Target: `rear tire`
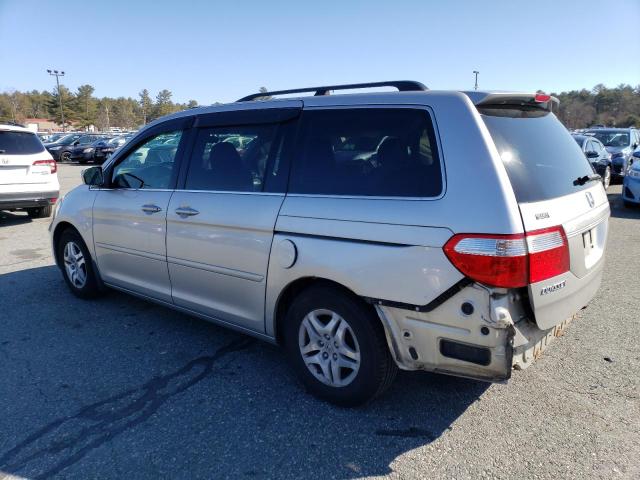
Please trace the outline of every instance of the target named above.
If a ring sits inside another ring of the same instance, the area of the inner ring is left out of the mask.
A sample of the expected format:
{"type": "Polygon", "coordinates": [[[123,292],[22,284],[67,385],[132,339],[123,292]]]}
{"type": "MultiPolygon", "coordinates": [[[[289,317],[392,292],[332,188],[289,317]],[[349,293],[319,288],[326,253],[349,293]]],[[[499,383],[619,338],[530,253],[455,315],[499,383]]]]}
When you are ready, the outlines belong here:
{"type": "Polygon", "coordinates": [[[71,153],[69,152],[62,152],[60,156],[60,162],[70,162],[71,158],[71,153]]]}
{"type": "Polygon", "coordinates": [[[92,260],[89,252],[80,234],[75,230],[69,228],[62,233],[56,247],[56,253],[65,281],[73,294],[80,298],[87,299],[97,297],[101,292],[96,277],[92,260]]]}
{"type": "Polygon", "coordinates": [[[53,207],[50,205],[47,206],[30,208],[27,209],[27,213],[30,218],[46,218],[51,216],[53,207]]]}
{"type": "Polygon", "coordinates": [[[397,367],[389,351],[384,330],[379,320],[370,307],[334,286],[318,285],[304,290],[293,302],[286,315],[284,329],[284,340],[288,358],[296,374],[307,390],[317,397],[337,405],[350,407],[364,404],[382,393],[392,384],[397,372],[397,367]]]}

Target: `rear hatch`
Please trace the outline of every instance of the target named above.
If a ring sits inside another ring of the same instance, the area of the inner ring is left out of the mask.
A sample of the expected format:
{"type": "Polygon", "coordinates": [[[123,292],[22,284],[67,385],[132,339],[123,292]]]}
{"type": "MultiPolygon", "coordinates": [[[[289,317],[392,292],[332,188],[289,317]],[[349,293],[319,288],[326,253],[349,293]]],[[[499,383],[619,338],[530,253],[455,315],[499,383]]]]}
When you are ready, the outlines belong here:
{"type": "Polygon", "coordinates": [[[47,183],[51,181],[51,174],[56,172],[55,164],[50,155],[45,149],[41,141],[34,133],[22,131],[0,129],[0,185],[11,185],[47,183]]]}
{"type": "Polygon", "coordinates": [[[606,193],[580,148],[552,112],[555,99],[542,95],[517,95],[497,94],[487,96],[476,105],[493,139],[507,172],[519,206],[525,232],[533,235],[527,240],[530,256],[537,248],[541,252],[555,252],[568,258],[563,272],[550,270],[552,276],[542,274],[540,281],[531,280],[527,288],[529,300],[536,322],[541,329],[551,328],[578,311],[590,301],[600,286],[607,235],[610,210],[606,193]]]}

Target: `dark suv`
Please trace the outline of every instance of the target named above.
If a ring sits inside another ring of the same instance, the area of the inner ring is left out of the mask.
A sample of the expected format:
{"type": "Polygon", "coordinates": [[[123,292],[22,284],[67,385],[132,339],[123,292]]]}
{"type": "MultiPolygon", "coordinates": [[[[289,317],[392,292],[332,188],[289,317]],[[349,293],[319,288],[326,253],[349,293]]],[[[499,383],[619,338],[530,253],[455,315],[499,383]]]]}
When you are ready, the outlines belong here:
{"type": "Polygon", "coordinates": [[[71,158],[71,153],[74,148],[80,145],[87,146],[101,137],[95,135],[83,134],[71,134],[64,137],[58,141],[50,144],[45,144],[46,149],[50,152],[55,161],[68,162],[71,158]]]}
{"type": "Polygon", "coordinates": [[[598,128],[596,129],[590,129],[585,132],[586,135],[592,136],[602,142],[607,150],[611,154],[612,164],[612,173],[614,177],[623,178],[633,162],[632,155],[634,151],[640,144],[640,134],[638,130],[634,128],[598,128]]]}

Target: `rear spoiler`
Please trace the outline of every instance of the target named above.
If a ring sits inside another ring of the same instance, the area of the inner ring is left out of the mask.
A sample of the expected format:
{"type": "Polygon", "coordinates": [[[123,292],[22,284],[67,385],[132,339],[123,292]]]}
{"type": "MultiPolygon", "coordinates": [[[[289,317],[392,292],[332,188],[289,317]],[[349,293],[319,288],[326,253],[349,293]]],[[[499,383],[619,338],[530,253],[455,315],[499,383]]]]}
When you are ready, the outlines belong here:
{"type": "Polygon", "coordinates": [[[552,112],[558,109],[560,103],[557,97],[542,93],[483,93],[482,92],[464,92],[473,102],[478,107],[533,107],[552,112]]]}

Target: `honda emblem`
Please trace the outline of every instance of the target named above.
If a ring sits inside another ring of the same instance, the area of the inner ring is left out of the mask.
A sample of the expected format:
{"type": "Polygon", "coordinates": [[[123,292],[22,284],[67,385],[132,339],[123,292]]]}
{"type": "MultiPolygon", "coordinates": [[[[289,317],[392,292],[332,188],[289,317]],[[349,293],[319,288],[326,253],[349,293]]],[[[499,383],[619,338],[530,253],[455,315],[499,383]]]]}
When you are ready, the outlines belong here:
{"type": "Polygon", "coordinates": [[[595,202],[592,194],[590,193],[592,192],[586,192],[585,196],[586,194],[587,201],[590,207],[593,208],[595,204],[595,202]]]}

